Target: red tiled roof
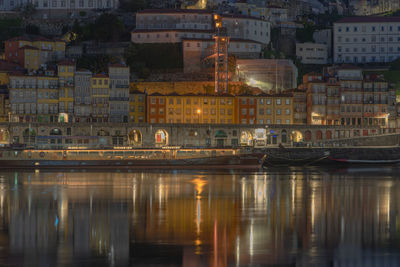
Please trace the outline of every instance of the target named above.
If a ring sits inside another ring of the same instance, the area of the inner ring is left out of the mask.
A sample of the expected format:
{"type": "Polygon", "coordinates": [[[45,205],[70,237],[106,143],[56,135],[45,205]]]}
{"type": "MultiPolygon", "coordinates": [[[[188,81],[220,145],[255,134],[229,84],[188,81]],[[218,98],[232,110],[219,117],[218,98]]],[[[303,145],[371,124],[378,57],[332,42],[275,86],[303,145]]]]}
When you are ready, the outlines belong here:
{"type": "Polygon", "coordinates": [[[164,13],[172,13],[170,14],[177,13],[192,13],[197,14],[195,13],[204,14],[210,14],[210,15],[214,12],[210,10],[196,9],[146,9],[144,10],[136,12],[139,14],[147,14],[147,13],[151,14],[164,13]]]}
{"type": "Polygon", "coordinates": [[[57,40],[58,41],[62,41],[59,39],[50,39],[42,36],[30,35],[22,35],[24,36],[19,36],[6,40],[6,42],[23,41],[32,41],[30,42],[37,41],[43,41],[52,42],[57,40]]]}
{"type": "Polygon", "coordinates": [[[0,71],[6,71],[11,72],[9,71],[14,71],[21,68],[17,63],[12,62],[4,60],[0,60],[0,71]]]}
{"type": "Polygon", "coordinates": [[[22,50],[28,49],[33,50],[40,50],[37,48],[32,46],[26,45],[25,46],[18,48],[22,50]]]}
{"type": "Polygon", "coordinates": [[[359,70],[362,68],[353,65],[347,64],[345,64],[340,66],[339,65],[338,70],[359,70]]]}
{"type": "Polygon", "coordinates": [[[108,76],[102,73],[97,74],[93,75],[93,78],[108,78],[108,76]]]}
{"type": "Polygon", "coordinates": [[[120,63],[115,63],[114,64],[110,64],[107,66],[111,67],[118,68],[123,68],[128,67],[124,64],[120,63]]]}
{"type": "Polygon", "coordinates": [[[267,22],[266,20],[261,18],[250,16],[238,14],[222,14],[222,18],[225,19],[223,18],[242,19],[247,19],[258,20],[267,22]]]}
{"type": "Polygon", "coordinates": [[[134,33],[139,33],[156,32],[185,32],[202,33],[213,33],[216,31],[210,30],[205,30],[193,29],[195,30],[187,29],[135,29],[131,32],[134,33]]]}
{"type": "Polygon", "coordinates": [[[361,16],[357,17],[346,17],[341,19],[334,23],[364,23],[368,22],[372,23],[385,22],[400,22],[400,17],[380,17],[364,16],[361,16]]]}
{"type": "Polygon", "coordinates": [[[70,60],[64,60],[60,62],[59,61],[58,65],[70,66],[74,66],[76,65],[74,61],[70,60]]]}
{"type": "MultiPolygon", "coordinates": [[[[232,38],[228,40],[231,42],[239,42],[252,43],[261,44],[263,43],[259,42],[253,40],[243,39],[232,38]]],[[[183,41],[205,41],[214,42],[214,39],[204,38],[182,38],[183,41]]]]}

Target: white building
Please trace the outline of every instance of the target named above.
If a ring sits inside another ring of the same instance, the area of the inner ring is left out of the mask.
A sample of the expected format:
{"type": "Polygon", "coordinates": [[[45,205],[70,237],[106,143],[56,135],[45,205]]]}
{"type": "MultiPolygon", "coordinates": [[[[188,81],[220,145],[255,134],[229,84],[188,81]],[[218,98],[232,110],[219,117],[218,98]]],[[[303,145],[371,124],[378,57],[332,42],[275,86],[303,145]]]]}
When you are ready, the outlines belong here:
{"type": "Polygon", "coordinates": [[[318,30],[313,33],[313,38],[316,43],[323,44],[327,45],[328,53],[328,58],[331,58],[332,56],[332,30],[330,29],[321,29],[323,30],[318,30]]]}
{"type": "Polygon", "coordinates": [[[32,4],[39,10],[66,10],[70,11],[77,10],[102,9],[114,9],[118,8],[119,4],[119,0],[0,0],[0,11],[13,10],[17,8],[28,4],[32,4]]]}
{"type": "Polygon", "coordinates": [[[182,39],[187,38],[192,38],[211,39],[215,31],[209,30],[192,30],[188,29],[184,30],[182,29],[153,29],[149,30],[145,29],[136,29],[131,32],[131,41],[134,43],[178,43],[182,42],[182,39]]]}
{"type": "Polygon", "coordinates": [[[222,17],[222,26],[227,28],[227,34],[232,38],[242,39],[254,41],[261,43],[265,45],[269,44],[270,40],[270,24],[269,22],[259,18],[240,15],[225,15],[225,13],[222,17]]]}
{"type": "Polygon", "coordinates": [[[162,29],[201,30],[209,30],[213,29],[213,16],[212,11],[205,10],[185,9],[148,9],[136,13],[136,29],[162,29]]]}
{"type": "Polygon", "coordinates": [[[400,57],[400,17],[347,17],[334,23],[334,39],[333,54],[335,63],[358,63],[381,62],[390,62],[400,57]]]}
{"type": "MultiPolygon", "coordinates": [[[[180,42],[184,38],[198,38],[211,39],[215,31],[214,27],[213,12],[206,10],[184,9],[155,9],[151,10],[144,10],[137,13],[136,18],[136,29],[131,32],[131,40],[135,43],[161,43],[165,42],[172,43],[180,42]]],[[[247,40],[258,42],[267,45],[270,41],[270,23],[260,18],[238,15],[223,15],[222,18],[223,27],[227,27],[227,33],[231,38],[247,40]]]]}
{"type": "Polygon", "coordinates": [[[328,58],[328,54],[327,45],[323,44],[315,43],[297,43],[296,46],[296,55],[299,60],[304,64],[327,64],[328,58]]]}

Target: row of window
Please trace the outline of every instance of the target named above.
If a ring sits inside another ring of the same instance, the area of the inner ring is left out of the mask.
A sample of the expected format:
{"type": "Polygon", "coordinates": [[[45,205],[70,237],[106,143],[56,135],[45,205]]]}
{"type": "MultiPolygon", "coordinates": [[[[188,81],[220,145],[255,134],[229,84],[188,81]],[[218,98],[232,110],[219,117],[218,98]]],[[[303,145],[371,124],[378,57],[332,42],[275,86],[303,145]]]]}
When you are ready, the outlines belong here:
{"type": "MultiPolygon", "coordinates": [[[[400,52],[400,46],[396,47],[388,47],[387,50],[382,45],[378,50],[376,45],[372,45],[369,50],[367,47],[361,47],[359,50],[359,47],[353,47],[352,52],[351,49],[348,47],[346,47],[344,51],[348,53],[351,52],[358,53],[356,52],[374,53],[378,52],[382,53],[389,52],[400,52]]],[[[337,52],[342,52],[342,46],[338,46],[337,48],[337,52]]]]}
{"type": "MultiPolygon", "coordinates": [[[[69,0],[69,7],[74,8],[74,7],[78,7],[82,8],[86,7],[93,8],[91,7],[102,8],[111,8],[111,0],[86,0],[88,1],[81,0],[77,0],[78,6],[75,5],[76,1],[74,0],[69,0]],[[97,6],[93,5],[97,3],[97,6]]],[[[66,3],[68,2],[65,0],[55,0],[47,1],[49,0],[44,0],[39,3],[39,2],[40,1],[36,0],[34,2],[34,6],[37,7],[50,7],[50,3],[52,8],[53,7],[67,7],[66,3]]]]}
{"type": "Polygon", "coordinates": [[[347,26],[343,27],[341,26],[337,27],[338,32],[343,32],[341,31],[347,32],[351,32],[355,33],[360,31],[358,30],[361,30],[361,32],[367,32],[368,29],[373,32],[377,32],[380,30],[381,32],[385,32],[387,30],[390,32],[394,32],[396,29],[398,33],[399,31],[400,33],[400,26],[388,25],[390,26],[383,26],[383,25],[379,27],[375,25],[372,25],[367,27],[367,25],[362,25],[361,27],[357,26],[347,26]]]}
{"type": "Polygon", "coordinates": [[[274,122],[270,119],[260,119],[257,121],[254,119],[243,119],[239,122],[241,122],[241,124],[256,124],[254,123],[258,122],[258,124],[280,124],[284,123],[287,124],[291,124],[291,120],[289,119],[284,120],[278,119],[274,122]]]}
{"type": "Polygon", "coordinates": [[[380,57],[372,56],[368,56],[370,57],[364,56],[347,56],[343,57],[342,54],[338,54],[338,55],[335,61],[337,63],[356,63],[379,62],[390,62],[397,59],[400,59],[400,55],[396,56],[387,56],[389,57],[383,56],[378,56],[380,57]]]}
{"type": "MultiPolygon", "coordinates": [[[[359,39],[358,37],[354,37],[351,41],[351,37],[347,37],[343,40],[347,43],[358,43],[359,41],[363,43],[370,42],[375,43],[373,42],[378,42],[382,43],[386,42],[386,39],[389,42],[396,42],[400,41],[400,37],[395,37],[391,36],[387,37],[382,36],[379,38],[378,36],[372,35],[369,41],[367,37],[363,37],[359,39]]],[[[342,43],[343,39],[343,37],[342,36],[338,36],[337,39],[338,43],[342,43]]]]}

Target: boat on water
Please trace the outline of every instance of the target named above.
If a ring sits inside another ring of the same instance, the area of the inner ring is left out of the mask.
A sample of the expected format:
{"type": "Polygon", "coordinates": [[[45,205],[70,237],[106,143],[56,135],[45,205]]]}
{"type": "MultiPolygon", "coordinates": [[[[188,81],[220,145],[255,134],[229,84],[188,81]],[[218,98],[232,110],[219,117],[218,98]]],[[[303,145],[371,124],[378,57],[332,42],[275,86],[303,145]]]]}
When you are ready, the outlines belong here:
{"type": "Polygon", "coordinates": [[[53,150],[25,149],[4,149],[0,150],[0,168],[96,168],[151,168],[174,169],[178,168],[195,169],[261,169],[265,155],[248,149],[210,148],[192,148],[164,147],[166,148],[148,149],[125,148],[103,149],[83,149],[53,150]]]}
{"type": "Polygon", "coordinates": [[[266,152],[265,164],[275,166],[284,165],[297,166],[310,165],[322,162],[328,158],[330,154],[329,151],[313,151],[291,150],[276,150],[274,151],[266,152]]]}
{"type": "Polygon", "coordinates": [[[339,158],[329,157],[330,160],[337,162],[344,163],[363,164],[396,164],[400,163],[400,159],[381,159],[383,160],[375,159],[355,159],[343,158],[339,158]]]}

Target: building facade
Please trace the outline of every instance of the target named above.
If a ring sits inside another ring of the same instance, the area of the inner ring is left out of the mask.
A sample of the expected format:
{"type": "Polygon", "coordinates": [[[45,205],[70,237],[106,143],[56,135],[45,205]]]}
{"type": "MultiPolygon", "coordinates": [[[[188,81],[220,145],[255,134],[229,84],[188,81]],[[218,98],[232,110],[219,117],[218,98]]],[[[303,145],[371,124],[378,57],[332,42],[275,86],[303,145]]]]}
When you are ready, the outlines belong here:
{"type": "Polygon", "coordinates": [[[328,62],[328,49],[327,45],[323,44],[313,43],[297,43],[296,46],[296,57],[304,64],[327,64],[328,62]]]}
{"type": "Polygon", "coordinates": [[[129,93],[129,122],[136,123],[144,123],[146,120],[146,95],[144,92],[137,90],[131,89],[129,93]]]}
{"type": "Polygon", "coordinates": [[[66,45],[63,40],[55,39],[50,39],[39,36],[21,36],[4,41],[5,48],[4,49],[5,60],[12,62],[18,63],[22,67],[26,68],[30,71],[35,71],[44,64],[50,61],[57,61],[61,60],[65,58],[65,49],[66,45]]]}
{"type": "Polygon", "coordinates": [[[388,82],[373,74],[363,74],[362,69],[351,66],[342,66],[337,71],[337,75],[325,77],[316,74],[308,75],[304,85],[307,89],[307,124],[338,125],[371,126],[378,125],[376,126],[388,127],[390,111],[390,107],[395,104],[391,99],[393,89],[389,89],[388,82]]]}
{"type": "Polygon", "coordinates": [[[128,122],[129,114],[129,88],[130,74],[129,67],[123,64],[110,64],[109,67],[110,89],[110,122],[128,122]]]}
{"type": "Polygon", "coordinates": [[[74,91],[74,122],[91,122],[91,107],[92,101],[91,94],[92,96],[91,85],[91,81],[92,73],[87,70],[78,70],[75,72],[74,83],[75,86],[74,91]]]}
{"type": "Polygon", "coordinates": [[[399,43],[400,39],[400,17],[346,17],[334,23],[334,38],[333,57],[335,63],[357,63],[390,62],[400,57],[400,47],[399,43]]]}

